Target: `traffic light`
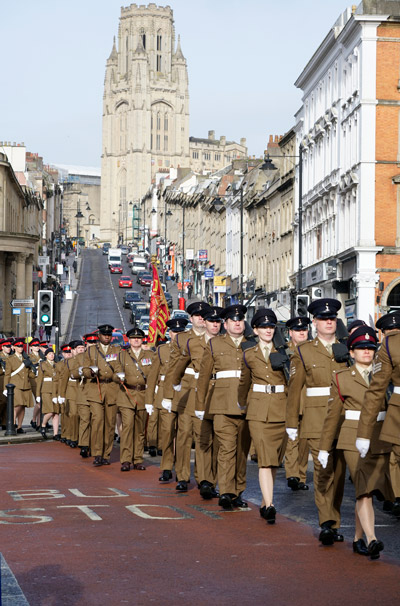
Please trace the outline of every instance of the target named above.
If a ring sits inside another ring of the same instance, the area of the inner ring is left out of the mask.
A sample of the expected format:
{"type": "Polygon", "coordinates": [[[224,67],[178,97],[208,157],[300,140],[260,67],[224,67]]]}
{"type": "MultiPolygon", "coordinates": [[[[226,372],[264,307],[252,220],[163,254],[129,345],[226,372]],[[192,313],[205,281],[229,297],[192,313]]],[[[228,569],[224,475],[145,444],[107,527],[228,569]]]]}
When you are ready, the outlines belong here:
{"type": "Polygon", "coordinates": [[[308,313],[307,308],[310,302],[310,298],[309,295],[297,295],[296,298],[296,314],[299,316],[307,317],[308,313]]]}
{"type": "Polygon", "coordinates": [[[38,306],[37,304],[39,324],[46,326],[51,326],[53,323],[53,290],[38,290],[38,306]]]}

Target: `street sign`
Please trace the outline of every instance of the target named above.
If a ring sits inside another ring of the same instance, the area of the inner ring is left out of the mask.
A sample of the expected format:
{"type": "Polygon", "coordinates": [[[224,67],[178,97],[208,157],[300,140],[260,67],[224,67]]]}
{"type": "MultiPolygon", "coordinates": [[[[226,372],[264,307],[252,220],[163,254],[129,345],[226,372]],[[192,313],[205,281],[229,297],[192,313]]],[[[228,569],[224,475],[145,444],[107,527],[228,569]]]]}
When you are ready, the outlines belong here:
{"type": "Polygon", "coordinates": [[[25,313],[29,314],[27,313],[32,313],[32,308],[25,308],[25,313]]]}
{"type": "Polygon", "coordinates": [[[38,259],[38,265],[43,266],[48,265],[49,263],[49,256],[39,256],[38,259]]]}
{"type": "Polygon", "coordinates": [[[214,270],[212,269],[208,269],[204,271],[204,277],[208,279],[213,278],[214,278],[214,270]]]}
{"type": "Polygon", "coordinates": [[[13,308],[12,311],[12,315],[20,315],[21,313],[21,309],[17,308],[13,308]]]}
{"type": "Polygon", "coordinates": [[[198,260],[200,260],[207,261],[208,257],[208,251],[205,249],[203,249],[198,251],[198,260]]]}
{"type": "Polygon", "coordinates": [[[34,305],[34,300],[32,299],[15,299],[10,302],[11,307],[23,307],[27,307],[32,308],[34,305]]]}

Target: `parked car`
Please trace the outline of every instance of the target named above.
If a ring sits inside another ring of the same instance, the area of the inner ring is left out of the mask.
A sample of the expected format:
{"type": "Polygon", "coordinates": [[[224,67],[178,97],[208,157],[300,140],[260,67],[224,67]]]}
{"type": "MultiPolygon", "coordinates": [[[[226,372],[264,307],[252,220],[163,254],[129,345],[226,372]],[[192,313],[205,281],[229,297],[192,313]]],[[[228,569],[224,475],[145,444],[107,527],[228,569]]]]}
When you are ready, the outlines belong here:
{"type": "Polygon", "coordinates": [[[151,275],[146,273],[141,276],[140,281],[139,283],[143,286],[151,286],[152,282],[152,277],[151,275]]]}
{"type": "Polygon", "coordinates": [[[173,305],[173,301],[172,296],[169,292],[164,292],[164,293],[169,310],[170,309],[172,309],[173,305]]]}
{"type": "Polygon", "coordinates": [[[129,319],[131,324],[136,325],[140,320],[143,315],[148,315],[149,307],[149,305],[145,303],[132,303],[131,302],[130,307],[131,310],[129,319]]]}
{"type": "Polygon", "coordinates": [[[133,291],[128,291],[124,293],[123,302],[123,307],[129,309],[130,307],[130,303],[137,303],[142,301],[142,299],[140,293],[133,291]]]}
{"type": "Polygon", "coordinates": [[[138,272],[137,273],[136,281],[139,285],[140,283],[140,282],[142,275],[144,275],[148,273],[144,270],[142,270],[138,272]]]}
{"type": "Polygon", "coordinates": [[[190,317],[188,313],[186,311],[178,309],[174,309],[172,312],[171,316],[171,320],[173,318],[178,318],[178,317],[187,319],[188,321],[190,318],[190,317]]]}
{"type": "Polygon", "coordinates": [[[115,274],[121,274],[123,273],[123,269],[122,266],[118,265],[111,265],[109,269],[110,269],[110,273],[115,274]]]}
{"type": "Polygon", "coordinates": [[[123,255],[127,255],[129,252],[129,247],[125,245],[121,245],[120,248],[123,255]]]}
{"type": "Polygon", "coordinates": [[[132,288],[132,281],[130,277],[128,276],[121,276],[118,282],[119,288],[132,288]]]}

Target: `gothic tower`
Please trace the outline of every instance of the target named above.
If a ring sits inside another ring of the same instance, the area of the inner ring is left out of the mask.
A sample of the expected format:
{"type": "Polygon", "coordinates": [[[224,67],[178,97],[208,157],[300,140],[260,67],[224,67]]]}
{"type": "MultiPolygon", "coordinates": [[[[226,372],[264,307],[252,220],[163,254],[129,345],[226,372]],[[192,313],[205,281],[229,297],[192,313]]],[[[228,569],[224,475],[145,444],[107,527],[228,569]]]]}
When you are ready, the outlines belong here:
{"type": "MultiPolygon", "coordinates": [[[[189,98],[187,66],[179,42],[175,46],[175,33],[172,9],[151,3],[147,6],[132,4],[128,7],[122,7],[118,35],[118,46],[115,41],[106,64],[103,101],[101,196],[101,239],[117,245],[118,239],[123,239],[129,202],[140,204],[140,200],[150,186],[155,173],[163,169],[167,172],[170,167],[189,166],[189,98]]],[[[126,229],[126,240],[131,239],[126,229]]]]}

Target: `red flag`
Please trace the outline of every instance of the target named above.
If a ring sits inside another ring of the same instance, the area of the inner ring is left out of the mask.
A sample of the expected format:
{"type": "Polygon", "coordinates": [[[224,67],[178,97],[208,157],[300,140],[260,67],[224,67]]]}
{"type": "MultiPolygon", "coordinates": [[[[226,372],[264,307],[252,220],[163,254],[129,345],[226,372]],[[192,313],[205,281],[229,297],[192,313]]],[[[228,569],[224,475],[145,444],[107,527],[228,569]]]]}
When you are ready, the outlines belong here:
{"type": "Polygon", "coordinates": [[[166,330],[166,323],[170,316],[169,310],[162,287],[160,283],[157,269],[155,265],[152,265],[153,277],[152,289],[151,293],[150,312],[149,314],[150,318],[148,336],[148,344],[155,344],[157,340],[158,336],[164,337],[166,330]]]}

